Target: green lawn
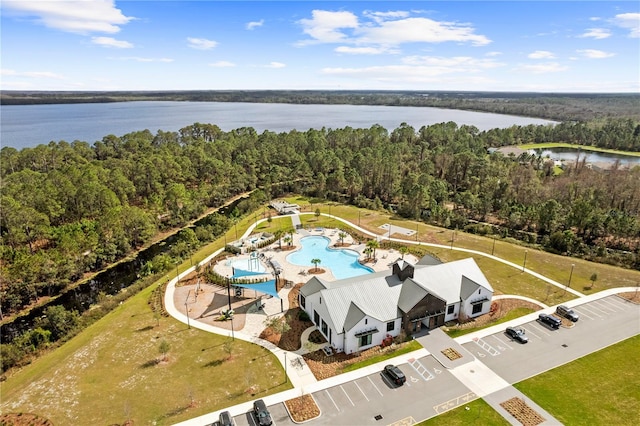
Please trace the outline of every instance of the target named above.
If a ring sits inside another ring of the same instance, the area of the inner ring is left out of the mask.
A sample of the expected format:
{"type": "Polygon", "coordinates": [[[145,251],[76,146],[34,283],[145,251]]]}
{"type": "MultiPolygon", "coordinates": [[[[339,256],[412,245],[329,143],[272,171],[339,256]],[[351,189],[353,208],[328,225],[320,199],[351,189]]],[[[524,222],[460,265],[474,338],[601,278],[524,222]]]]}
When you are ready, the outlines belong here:
{"type": "Polygon", "coordinates": [[[509,422],[505,419],[482,399],[477,399],[469,403],[460,406],[447,412],[417,424],[417,426],[465,426],[469,425],[488,426],[498,426],[509,425],[509,422]]]}
{"type": "Polygon", "coordinates": [[[589,151],[609,153],[621,155],[636,156],[640,156],[639,152],[628,151],[624,151],[602,148],[592,146],[584,145],[578,145],[560,142],[549,142],[545,143],[535,143],[518,145],[518,147],[524,150],[535,149],[563,148],[580,149],[584,151],[589,151]]]}
{"type": "Polygon", "coordinates": [[[640,351],[640,334],[636,336],[592,354],[519,383],[514,386],[567,426],[576,425],[636,425],[640,423],[640,372],[637,355],[640,351]]]}
{"type": "Polygon", "coordinates": [[[197,330],[170,318],[161,318],[158,327],[147,302],[152,288],[148,288],[124,303],[114,311],[56,350],[42,357],[0,384],[2,396],[2,412],[28,412],[42,415],[57,425],[121,424],[130,418],[137,424],[172,424],[205,414],[209,412],[291,388],[285,381],[284,371],[277,359],[267,349],[237,339],[229,346],[229,338],[197,330]],[[168,362],[156,364],[161,357],[159,346],[164,339],[169,345],[168,362]]]}

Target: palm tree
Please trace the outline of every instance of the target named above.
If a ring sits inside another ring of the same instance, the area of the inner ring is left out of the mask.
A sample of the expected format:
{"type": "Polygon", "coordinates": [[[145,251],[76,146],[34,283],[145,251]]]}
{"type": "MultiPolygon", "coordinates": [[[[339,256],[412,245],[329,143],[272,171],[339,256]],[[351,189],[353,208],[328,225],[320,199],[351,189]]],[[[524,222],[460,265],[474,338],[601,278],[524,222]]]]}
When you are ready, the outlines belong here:
{"type": "Polygon", "coordinates": [[[281,239],[284,232],[280,229],[279,229],[275,231],[274,232],[274,236],[278,241],[279,245],[279,249],[282,249],[282,243],[281,239]]]}
{"type": "Polygon", "coordinates": [[[363,251],[363,253],[367,255],[366,259],[365,257],[365,262],[369,260],[371,258],[371,254],[373,251],[373,249],[369,247],[366,247],[363,251]]]}
{"type": "Polygon", "coordinates": [[[347,234],[343,232],[339,232],[338,236],[341,244],[342,246],[344,243],[344,239],[347,235],[347,234]]]}
{"type": "Polygon", "coordinates": [[[287,236],[283,238],[284,242],[289,246],[291,246],[292,238],[291,236],[287,236]]]}
{"type": "Polygon", "coordinates": [[[314,270],[314,272],[318,272],[318,266],[321,262],[321,259],[315,258],[311,260],[311,263],[313,263],[315,267],[314,270]]]}
{"type": "Polygon", "coordinates": [[[367,245],[367,247],[371,248],[373,252],[373,257],[375,261],[376,258],[376,249],[380,247],[379,242],[376,240],[369,240],[366,245],[367,245]]]}
{"type": "Polygon", "coordinates": [[[406,246],[403,246],[399,248],[399,252],[401,253],[401,258],[403,261],[405,254],[406,254],[410,251],[409,250],[406,246]]]}

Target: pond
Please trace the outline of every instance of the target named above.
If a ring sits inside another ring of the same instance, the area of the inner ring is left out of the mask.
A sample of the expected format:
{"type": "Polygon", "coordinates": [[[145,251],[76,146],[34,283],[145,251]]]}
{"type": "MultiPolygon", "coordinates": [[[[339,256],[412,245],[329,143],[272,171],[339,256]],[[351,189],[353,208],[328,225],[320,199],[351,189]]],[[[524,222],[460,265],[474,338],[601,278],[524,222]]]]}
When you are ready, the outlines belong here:
{"type": "Polygon", "coordinates": [[[529,150],[529,153],[541,156],[545,158],[548,157],[554,160],[573,162],[577,160],[581,161],[585,159],[587,163],[604,163],[608,165],[612,165],[617,161],[619,161],[621,166],[631,166],[640,165],[640,157],[620,154],[580,150],[582,149],[568,148],[546,148],[542,149],[535,149],[529,150]]]}

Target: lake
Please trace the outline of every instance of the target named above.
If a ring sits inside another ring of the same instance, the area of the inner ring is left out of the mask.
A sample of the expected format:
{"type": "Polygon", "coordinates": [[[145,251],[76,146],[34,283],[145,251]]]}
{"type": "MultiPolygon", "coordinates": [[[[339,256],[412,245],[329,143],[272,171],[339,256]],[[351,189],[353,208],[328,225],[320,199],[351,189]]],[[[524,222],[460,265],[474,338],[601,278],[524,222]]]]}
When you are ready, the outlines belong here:
{"type": "Polygon", "coordinates": [[[91,144],[110,134],[120,136],[135,131],[148,129],[155,134],[158,130],[175,131],[197,122],[215,124],[225,132],[244,127],[253,127],[259,134],[266,130],[278,133],[294,130],[305,131],[310,129],[365,128],[378,124],[390,131],[400,126],[404,122],[412,126],[417,130],[423,126],[449,121],[474,126],[481,130],[531,124],[556,124],[548,120],[497,114],[425,107],[404,107],[349,105],[309,105],[244,103],[150,101],[133,102],[41,105],[4,105],[0,107],[0,133],[2,146],[10,146],[18,149],[61,141],[72,142],[76,140],[85,141],[91,144]]]}

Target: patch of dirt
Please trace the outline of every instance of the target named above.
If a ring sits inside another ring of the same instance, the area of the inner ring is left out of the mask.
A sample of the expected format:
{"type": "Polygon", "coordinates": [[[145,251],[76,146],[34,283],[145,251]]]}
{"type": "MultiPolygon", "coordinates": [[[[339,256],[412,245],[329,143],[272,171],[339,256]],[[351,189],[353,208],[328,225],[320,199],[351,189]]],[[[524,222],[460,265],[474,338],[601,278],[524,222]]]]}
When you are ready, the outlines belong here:
{"type": "Polygon", "coordinates": [[[320,268],[312,268],[308,270],[309,275],[310,274],[321,274],[327,272],[324,269],[320,268]]]}
{"type": "Polygon", "coordinates": [[[631,302],[638,304],[640,304],[640,291],[637,291],[633,292],[621,293],[617,295],[631,302]]]}
{"type": "Polygon", "coordinates": [[[38,415],[29,413],[6,413],[1,415],[0,416],[0,425],[5,426],[53,426],[53,423],[49,420],[38,415]]]}
{"type": "Polygon", "coordinates": [[[293,421],[299,423],[313,419],[320,416],[320,411],[314,399],[309,393],[296,398],[285,401],[285,404],[291,416],[293,421]]]}
{"type": "Polygon", "coordinates": [[[280,248],[279,249],[283,251],[291,251],[296,249],[298,247],[294,245],[286,245],[288,246],[283,246],[280,248]]]}
{"type": "Polygon", "coordinates": [[[535,426],[544,422],[545,419],[525,403],[525,401],[520,398],[515,397],[501,403],[500,404],[505,410],[511,414],[524,426],[535,426]]]}

